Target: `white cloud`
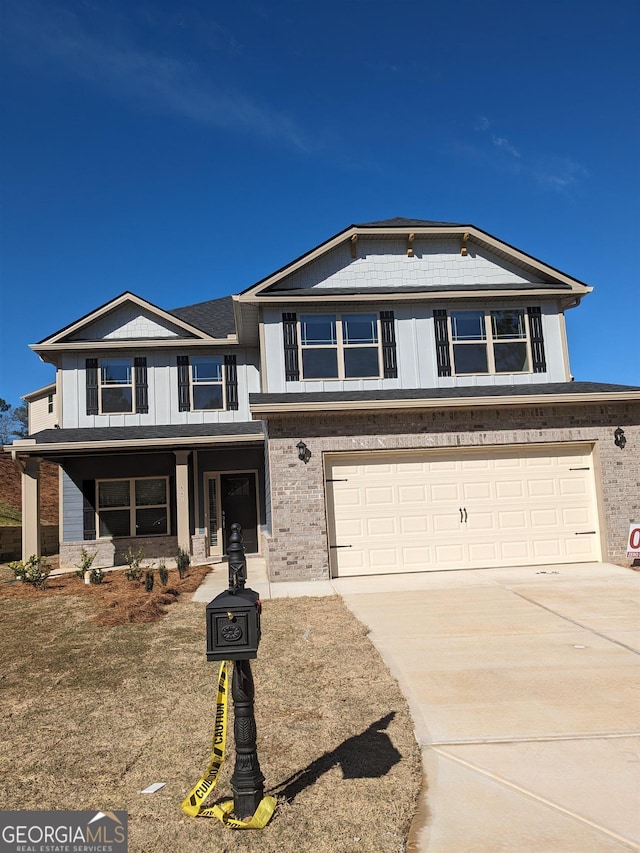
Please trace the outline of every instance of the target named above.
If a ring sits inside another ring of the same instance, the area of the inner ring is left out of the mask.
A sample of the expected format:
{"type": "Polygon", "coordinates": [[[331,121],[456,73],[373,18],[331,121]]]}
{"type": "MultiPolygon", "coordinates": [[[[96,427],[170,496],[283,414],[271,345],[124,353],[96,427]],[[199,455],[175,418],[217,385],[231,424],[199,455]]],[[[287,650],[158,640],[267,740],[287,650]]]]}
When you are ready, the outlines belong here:
{"type": "Polygon", "coordinates": [[[506,137],[495,135],[497,134],[492,134],[492,141],[495,146],[504,150],[516,158],[520,158],[521,156],[520,152],[512,145],[506,137]]]}
{"type": "Polygon", "coordinates": [[[139,47],[124,33],[113,29],[109,35],[94,35],[71,9],[22,0],[18,2],[6,1],[4,35],[5,56],[9,51],[16,60],[32,65],[53,64],[120,100],[154,112],[177,115],[202,124],[223,128],[234,128],[281,140],[300,149],[308,147],[302,131],[291,117],[262,104],[240,91],[236,91],[211,79],[193,63],[139,47]]]}

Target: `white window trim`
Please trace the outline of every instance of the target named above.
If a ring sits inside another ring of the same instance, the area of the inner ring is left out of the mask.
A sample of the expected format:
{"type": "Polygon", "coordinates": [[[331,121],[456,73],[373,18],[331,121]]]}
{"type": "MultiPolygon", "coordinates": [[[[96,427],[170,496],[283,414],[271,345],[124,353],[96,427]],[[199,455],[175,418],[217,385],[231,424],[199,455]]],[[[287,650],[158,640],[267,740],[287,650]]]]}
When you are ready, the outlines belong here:
{"type": "Polygon", "coordinates": [[[354,311],[337,313],[321,311],[316,312],[308,311],[298,318],[298,361],[301,380],[309,382],[354,381],[374,379],[381,379],[383,375],[382,344],[382,333],[380,311],[354,311]],[[303,345],[302,340],[302,316],[310,316],[315,313],[321,316],[330,316],[335,317],[336,325],[336,344],[303,345]],[[315,349],[335,349],[337,354],[338,377],[304,377],[304,370],[303,351],[315,349]],[[344,352],[349,349],[368,348],[377,347],[378,355],[378,371],[375,375],[356,377],[346,377],[345,372],[345,365],[344,352]],[[376,315],[376,323],[377,343],[349,344],[344,342],[343,327],[343,318],[366,315],[371,314],[376,315]]]}
{"type": "Polygon", "coordinates": [[[529,314],[526,308],[507,306],[502,307],[494,306],[490,308],[481,308],[470,307],[450,309],[447,313],[447,317],[450,357],[451,371],[451,376],[520,375],[527,375],[533,373],[532,364],[531,336],[529,314]],[[499,372],[495,370],[495,362],[494,345],[509,342],[526,342],[526,353],[528,369],[523,371],[499,372]],[[482,373],[460,373],[455,371],[455,362],[454,345],[485,344],[487,352],[487,371],[482,373]],[[482,311],[484,315],[485,337],[472,340],[460,341],[454,340],[453,333],[452,314],[466,312],[482,311]],[[525,338],[502,339],[494,338],[491,314],[498,311],[519,311],[523,312],[525,324],[525,338]]]}
{"type": "Polygon", "coordinates": [[[227,407],[226,390],[226,370],[224,357],[215,355],[209,356],[191,356],[189,359],[189,387],[191,411],[200,412],[213,412],[226,411],[227,407]],[[221,363],[221,378],[220,382],[194,382],[193,362],[194,358],[201,358],[220,359],[221,363]],[[194,386],[207,386],[210,385],[220,385],[222,389],[222,406],[218,408],[210,408],[200,409],[195,407],[194,400],[194,386]]]}
{"type": "Polygon", "coordinates": [[[169,476],[161,475],[160,476],[103,478],[96,480],[95,486],[96,490],[95,505],[96,503],[95,520],[96,539],[109,540],[120,538],[153,538],[171,535],[170,497],[169,482],[169,476]],[[125,507],[99,507],[99,484],[107,482],[125,482],[129,482],[129,496],[130,504],[128,508],[130,512],[130,535],[125,537],[100,536],[100,511],[118,510],[128,509],[125,507]],[[167,522],[167,532],[154,534],[136,534],[136,512],[137,508],[166,508],[167,522]],[[163,504],[143,505],[139,507],[135,504],[135,483],[144,480],[161,480],[165,480],[165,493],[167,501],[163,504]]]}
{"type": "Polygon", "coordinates": [[[130,414],[136,414],[135,374],[134,359],[124,356],[114,356],[98,360],[98,403],[100,415],[114,416],[130,414]],[[104,412],[102,404],[102,395],[103,389],[111,389],[115,387],[124,388],[131,388],[131,400],[132,404],[130,411],[110,412],[104,412]],[[131,376],[131,382],[126,384],[116,384],[111,385],[102,383],[102,366],[103,362],[111,362],[116,360],[125,360],[130,362],[131,376]]]}

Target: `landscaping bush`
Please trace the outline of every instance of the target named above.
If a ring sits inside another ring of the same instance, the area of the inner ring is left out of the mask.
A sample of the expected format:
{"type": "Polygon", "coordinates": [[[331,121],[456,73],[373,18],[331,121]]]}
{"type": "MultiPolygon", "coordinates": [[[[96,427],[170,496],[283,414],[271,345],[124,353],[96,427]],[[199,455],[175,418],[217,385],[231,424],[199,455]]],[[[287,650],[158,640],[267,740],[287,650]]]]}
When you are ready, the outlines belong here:
{"type": "Polygon", "coordinates": [[[141,563],[144,558],[144,552],[141,547],[136,553],[129,547],[124,559],[129,568],[125,572],[125,576],[128,580],[135,581],[141,581],[143,571],[141,567],[141,563]]]}
{"type": "Polygon", "coordinates": [[[154,572],[150,570],[146,572],[145,577],[144,585],[147,592],[152,592],[154,585],[154,572]]]}
{"type": "Polygon", "coordinates": [[[76,564],[77,568],[75,575],[80,578],[84,579],[85,573],[91,570],[92,564],[98,552],[89,553],[83,546],[80,556],[80,564],[76,564]]]}
{"type": "Polygon", "coordinates": [[[30,584],[36,588],[41,589],[45,589],[48,577],[51,571],[49,564],[44,557],[39,557],[32,555],[25,561],[15,561],[9,564],[10,569],[12,570],[16,579],[24,583],[30,584]]]}
{"type": "Polygon", "coordinates": [[[187,570],[190,565],[191,560],[189,552],[185,549],[179,548],[176,555],[176,562],[179,575],[181,579],[186,576],[187,570]]]}
{"type": "Polygon", "coordinates": [[[169,574],[168,570],[166,567],[164,560],[160,560],[158,571],[160,581],[163,586],[167,585],[169,574]]]}

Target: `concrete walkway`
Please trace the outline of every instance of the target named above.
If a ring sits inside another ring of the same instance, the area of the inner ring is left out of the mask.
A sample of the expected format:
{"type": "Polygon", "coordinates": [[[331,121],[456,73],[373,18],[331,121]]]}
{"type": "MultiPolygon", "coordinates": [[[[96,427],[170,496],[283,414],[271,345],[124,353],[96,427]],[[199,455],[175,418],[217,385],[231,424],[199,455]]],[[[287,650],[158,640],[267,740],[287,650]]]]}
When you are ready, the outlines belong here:
{"type": "MultiPolygon", "coordinates": [[[[608,564],[593,564],[450,572],[344,579],[312,584],[268,583],[261,563],[249,561],[249,583],[263,598],[315,594],[340,594],[358,619],[370,628],[370,636],[407,696],[422,751],[426,782],[407,850],[440,853],[615,853],[640,849],[640,694],[639,688],[640,620],[640,574],[608,564]]],[[[213,573],[195,596],[206,602],[226,585],[226,566],[213,573]]]]}

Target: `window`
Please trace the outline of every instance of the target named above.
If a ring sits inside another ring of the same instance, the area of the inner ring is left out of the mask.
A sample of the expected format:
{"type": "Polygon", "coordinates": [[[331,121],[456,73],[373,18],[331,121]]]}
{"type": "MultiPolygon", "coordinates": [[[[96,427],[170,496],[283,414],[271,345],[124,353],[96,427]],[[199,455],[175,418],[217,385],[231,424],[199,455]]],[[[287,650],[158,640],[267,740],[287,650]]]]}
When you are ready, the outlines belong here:
{"type": "Polygon", "coordinates": [[[133,372],[131,359],[125,358],[114,358],[100,360],[99,382],[100,410],[101,414],[126,413],[133,413],[133,372]]]}
{"type": "Polygon", "coordinates": [[[193,410],[208,410],[224,408],[223,375],[223,358],[214,356],[191,357],[191,382],[192,404],[193,410]]]}
{"type": "Polygon", "coordinates": [[[530,346],[526,311],[522,309],[488,311],[452,311],[450,315],[450,331],[453,371],[455,375],[492,373],[521,373],[530,371],[530,346]]]}
{"type": "Polygon", "coordinates": [[[318,314],[300,315],[300,340],[302,371],[302,379],[329,379],[376,378],[381,375],[381,352],[378,314],[322,315],[318,314]]]}
{"type": "Polygon", "coordinates": [[[98,537],[122,537],[163,535],[169,533],[167,496],[168,492],[168,477],[114,480],[97,481],[97,505],[98,537]]]}
{"type": "Polygon", "coordinates": [[[48,414],[52,414],[54,410],[53,398],[53,394],[49,394],[48,396],[47,403],[47,410],[48,414]]]}

